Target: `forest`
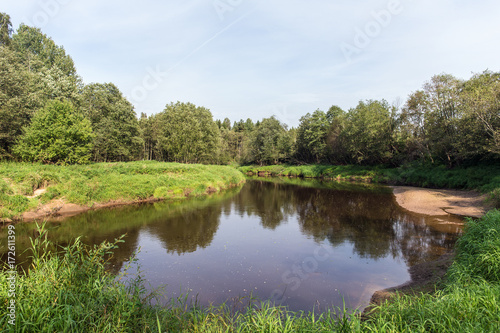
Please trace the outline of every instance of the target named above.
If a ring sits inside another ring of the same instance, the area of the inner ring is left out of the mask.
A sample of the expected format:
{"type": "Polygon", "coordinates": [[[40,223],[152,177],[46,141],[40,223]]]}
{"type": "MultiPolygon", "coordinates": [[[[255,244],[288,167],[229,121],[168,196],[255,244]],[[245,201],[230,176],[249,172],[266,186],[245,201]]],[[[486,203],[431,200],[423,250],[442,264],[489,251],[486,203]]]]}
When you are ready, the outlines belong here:
{"type": "Polygon", "coordinates": [[[35,162],[50,164],[83,164],[95,162],[149,160],[173,162],[215,164],[247,164],[270,165],[282,163],[299,164],[381,165],[393,167],[417,161],[451,167],[498,161],[500,154],[500,72],[486,71],[473,74],[467,81],[448,74],[435,75],[408,96],[405,101],[391,104],[384,100],[361,100],[355,107],[345,110],[333,104],[329,110],[316,110],[303,116],[297,128],[289,128],[274,116],[254,122],[251,118],[232,121],[228,119],[214,120],[210,109],[187,102],[168,102],[163,110],[149,116],[143,113],[138,116],[133,106],[114,83],[84,83],[70,55],[39,29],[22,24],[14,32],[9,15],[0,12],[0,160],[35,162]]]}

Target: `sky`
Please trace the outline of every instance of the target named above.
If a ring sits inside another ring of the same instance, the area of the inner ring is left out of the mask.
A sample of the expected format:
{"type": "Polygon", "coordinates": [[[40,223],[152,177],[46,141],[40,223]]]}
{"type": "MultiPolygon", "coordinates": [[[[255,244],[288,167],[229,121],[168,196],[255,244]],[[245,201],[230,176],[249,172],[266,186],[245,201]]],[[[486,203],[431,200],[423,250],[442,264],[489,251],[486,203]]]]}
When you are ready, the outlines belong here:
{"type": "Polygon", "coordinates": [[[231,121],[250,118],[256,121],[274,115],[285,124],[296,127],[303,115],[318,109],[326,111],[334,104],[346,110],[355,107],[361,99],[386,99],[389,103],[403,104],[411,92],[419,89],[434,75],[446,73],[465,80],[485,70],[500,71],[500,0],[469,1],[463,0],[307,0],[119,0],[34,0],[12,1],[2,0],[0,11],[9,14],[15,30],[22,23],[40,28],[71,56],[84,83],[114,83],[134,106],[137,114],[143,112],[149,115],[161,112],[171,102],[190,102],[210,109],[216,120],[228,117],[231,121]]]}

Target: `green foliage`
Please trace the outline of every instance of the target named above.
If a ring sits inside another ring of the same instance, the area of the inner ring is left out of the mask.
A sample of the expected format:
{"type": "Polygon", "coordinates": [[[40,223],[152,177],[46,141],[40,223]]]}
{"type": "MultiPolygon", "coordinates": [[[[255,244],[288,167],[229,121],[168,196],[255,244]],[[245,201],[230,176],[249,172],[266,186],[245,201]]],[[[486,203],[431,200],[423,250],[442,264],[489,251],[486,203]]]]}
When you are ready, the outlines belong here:
{"type": "Polygon", "coordinates": [[[485,161],[498,161],[500,157],[500,73],[489,71],[475,74],[468,80],[460,80],[448,74],[435,75],[418,90],[411,94],[400,109],[398,104],[390,106],[385,100],[360,101],[358,105],[345,113],[339,106],[332,106],[326,114],[318,110],[302,117],[298,129],[289,129],[273,117],[254,122],[250,119],[231,122],[228,118],[214,122],[210,110],[187,103],[172,103],[167,105],[164,111],[150,116],[142,115],[138,122],[132,106],[123,96],[116,86],[110,83],[84,86],[69,55],[40,29],[22,24],[14,33],[9,15],[0,12],[0,120],[0,159],[12,159],[13,147],[22,134],[22,128],[29,126],[35,113],[50,100],[63,99],[72,102],[78,112],[90,119],[94,135],[91,161],[128,161],[140,159],[194,163],[228,164],[233,163],[257,163],[261,165],[281,163],[319,163],[399,166],[416,161],[443,164],[452,167],[485,161]]]}
{"type": "Polygon", "coordinates": [[[454,265],[450,271],[450,279],[455,283],[464,283],[468,282],[472,279],[500,284],[500,211],[495,210],[488,212],[481,220],[475,220],[469,219],[466,225],[465,234],[458,241],[456,245],[456,259],[454,265]]]}
{"type": "Polygon", "coordinates": [[[29,69],[37,72],[41,71],[42,67],[48,69],[55,67],[61,70],[63,75],[64,76],[77,78],[76,69],[73,61],[69,55],[67,55],[63,47],[57,46],[53,40],[42,32],[39,28],[30,27],[22,23],[13,36],[12,41],[13,47],[22,57],[25,64],[29,66],[29,69]],[[32,62],[33,58],[36,58],[37,62],[32,62]]]}
{"type": "Polygon", "coordinates": [[[251,133],[248,144],[248,152],[244,162],[255,162],[259,164],[276,164],[281,161],[286,161],[287,158],[291,156],[292,146],[292,138],[285,125],[281,123],[273,116],[262,120],[251,133]]]}
{"type": "MultiPolygon", "coordinates": [[[[22,133],[22,128],[29,125],[36,110],[42,108],[49,99],[66,99],[77,105],[79,98],[79,89],[81,85],[81,81],[77,74],[72,59],[67,55],[62,47],[58,46],[48,37],[36,28],[21,25],[7,43],[0,43],[0,75],[2,79],[0,85],[0,158],[11,158],[12,148],[22,133]]],[[[9,17],[2,14],[2,21],[9,17]]],[[[4,33],[11,34],[10,30],[4,33]]]]}
{"type": "Polygon", "coordinates": [[[471,79],[465,82],[460,97],[461,107],[464,117],[462,126],[460,151],[468,157],[472,154],[478,156],[487,156],[488,152],[495,155],[500,154],[500,73],[495,73],[490,71],[486,71],[482,73],[473,75],[471,79]]]}
{"type": "Polygon", "coordinates": [[[352,162],[362,164],[383,164],[389,162],[392,157],[391,147],[392,131],[392,123],[390,111],[390,107],[386,101],[374,101],[370,100],[365,102],[360,101],[357,107],[351,110],[347,113],[345,127],[341,134],[345,141],[345,147],[352,162]]]}
{"type": "Polygon", "coordinates": [[[217,126],[213,120],[211,112],[207,109],[203,107],[196,107],[195,104],[178,102],[167,105],[164,111],[157,116],[155,130],[161,160],[189,163],[216,163],[218,151],[220,143],[220,132],[217,126]]]}
{"type": "Polygon", "coordinates": [[[3,46],[9,46],[11,41],[11,36],[13,31],[10,16],[4,13],[0,12],[0,47],[3,46]]]}
{"type": "Polygon", "coordinates": [[[12,147],[22,133],[22,128],[28,125],[35,110],[43,106],[41,103],[41,94],[37,86],[35,74],[26,70],[25,66],[19,62],[18,54],[9,48],[0,45],[0,75],[1,79],[0,84],[0,157],[10,157],[12,147]]]}
{"type": "Polygon", "coordinates": [[[125,99],[120,91],[114,84],[110,83],[103,84],[93,83],[84,87],[82,95],[82,111],[86,117],[90,120],[94,134],[92,156],[92,160],[97,162],[106,161],[127,161],[134,160],[142,156],[141,152],[144,141],[140,138],[139,125],[134,109],[133,105],[125,99]]]}
{"type": "Polygon", "coordinates": [[[74,111],[73,105],[69,102],[63,102],[55,100],[50,102],[42,109],[37,112],[34,117],[30,126],[25,131],[20,141],[14,149],[14,153],[25,161],[36,162],[62,164],[81,164],[89,162],[92,136],[92,130],[89,121],[74,111]]]}
{"type": "Polygon", "coordinates": [[[301,161],[312,162],[318,163],[326,159],[327,138],[329,127],[328,117],[323,111],[317,110],[312,114],[307,114],[300,119],[300,124],[297,133],[297,150],[296,154],[301,161]]]}

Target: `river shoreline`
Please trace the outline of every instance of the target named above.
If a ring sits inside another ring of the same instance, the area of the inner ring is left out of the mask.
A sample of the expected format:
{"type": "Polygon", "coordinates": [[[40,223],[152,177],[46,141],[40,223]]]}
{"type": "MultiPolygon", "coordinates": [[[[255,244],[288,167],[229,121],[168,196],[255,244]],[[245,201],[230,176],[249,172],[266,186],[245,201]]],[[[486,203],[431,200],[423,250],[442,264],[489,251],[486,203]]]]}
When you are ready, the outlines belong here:
{"type": "MultiPolygon", "coordinates": [[[[485,203],[486,196],[473,191],[442,190],[403,186],[391,186],[396,202],[404,209],[417,214],[432,216],[441,216],[452,215],[478,218],[482,216],[492,207],[485,203]]],[[[453,263],[454,253],[450,252],[443,255],[436,260],[412,266],[409,270],[411,279],[407,282],[401,285],[374,292],[369,305],[364,311],[366,315],[374,305],[378,305],[392,298],[398,293],[415,295],[423,292],[430,293],[436,290],[449,267],[453,263]]],[[[47,218],[54,220],[60,220],[92,210],[128,205],[156,202],[166,200],[152,197],[147,199],[139,200],[116,200],[105,203],[100,203],[89,206],[79,205],[66,202],[62,199],[54,200],[40,207],[35,211],[25,212],[18,221],[27,222],[47,218]]]]}
{"type": "MultiPolygon", "coordinates": [[[[53,221],[60,221],[73,216],[84,213],[88,211],[116,207],[159,202],[169,200],[179,200],[179,198],[159,198],[151,197],[146,199],[124,200],[114,200],[103,203],[95,203],[91,206],[80,205],[66,202],[62,199],[54,200],[37,208],[36,210],[24,212],[20,217],[9,219],[3,219],[2,221],[7,223],[14,222],[32,222],[38,220],[49,218],[53,221]]],[[[209,187],[204,195],[208,195],[219,192],[216,188],[209,187]]],[[[219,190],[221,191],[240,186],[242,183],[232,184],[226,188],[219,190]]],[[[190,197],[190,191],[187,191],[185,195],[186,199],[190,197]]]]}
{"type": "Polygon", "coordinates": [[[466,191],[439,189],[432,189],[404,186],[391,186],[397,203],[403,208],[414,213],[431,216],[437,216],[454,215],[462,217],[468,217],[479,218],[485,215],[493,206],[486,203],[487,196],[474,191],[466,191]]]}
{"type": "MultiPolygon", "coordinates": [[[[430,216],[441,216],[452,215],[463,217],[481,218],[493,207],[486,202],[487,196],[478,193],[474,191],[465,191],[438,189],[432,189],[404,186],[391,186],[395,199],[399,206],[413,213],[430,216]]],[[[409,268],[410,280],[401,285],[377,291],[372,295],[369,306],[364,310],[363,315],[366,316],[374,307],[392,299],[399,293],[409,295],[418,295],[422,293],[431,293],[438,289],[448,269],[452,265],[454,258],[454,251],[451,251],[432,261],[415,265],[409,268]]]]}

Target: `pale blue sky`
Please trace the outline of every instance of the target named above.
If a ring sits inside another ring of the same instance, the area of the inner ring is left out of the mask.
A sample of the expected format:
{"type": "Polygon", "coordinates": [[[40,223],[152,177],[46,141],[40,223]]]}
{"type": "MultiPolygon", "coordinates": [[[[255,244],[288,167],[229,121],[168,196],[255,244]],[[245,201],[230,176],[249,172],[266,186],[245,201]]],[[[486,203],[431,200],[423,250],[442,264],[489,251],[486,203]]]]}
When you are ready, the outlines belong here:
{"type": "Polygon", "coordinates": [[[167,103],[178,101],[191,102],[210,109],[215,118],[236,120],[250,118],[257,120],[274,115],[289,126],[297,126],[300,117],[319,108],[326,111],[332,105],[338,105],[347,110],[363,99],[385,99],[392,103],[398,100],[404,102],[410,92],[418,89],[435,74],[448,73],[466,79],[474,73],[488,69],[499,72],[500,40],[500,2],[496,0],[471,1],[459,0],[374,0],[370,1],[282,0],[170,0],[166,1],[108,0],[62,0],[8,1],[3,0],[0,11],[10,14],[15,29],[21,22],[39,27],[71,55],[84,82],[114,82],[135,106],[136,112],[159,113],[167,103]]]}

